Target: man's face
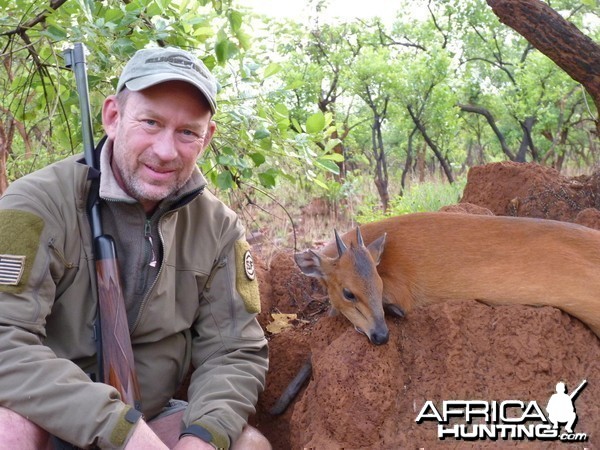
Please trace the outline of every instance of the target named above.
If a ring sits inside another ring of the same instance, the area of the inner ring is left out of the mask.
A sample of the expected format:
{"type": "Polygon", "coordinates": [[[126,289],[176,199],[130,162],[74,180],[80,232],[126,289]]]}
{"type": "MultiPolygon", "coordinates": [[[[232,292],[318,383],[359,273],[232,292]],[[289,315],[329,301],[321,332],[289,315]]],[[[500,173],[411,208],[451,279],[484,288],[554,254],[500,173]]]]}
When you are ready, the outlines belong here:
{"type": "Polygon", "coordinates": [[[196,88],[185,82],[174,81],[162,83],[141,91],[128,92],[124,101],[112,96],[106,99],[103,110],[103,122],[106,133],[113,142],[113,156],[111,166],[118,183],[128,194],[139,201],[147,212],[151,212],[160,201],[177,191],[187,182],[191,175],[197,160],[209,144],[216,126],[211,120],[210,110],[207,104],[201,100],[199,92],[196,88]]]}

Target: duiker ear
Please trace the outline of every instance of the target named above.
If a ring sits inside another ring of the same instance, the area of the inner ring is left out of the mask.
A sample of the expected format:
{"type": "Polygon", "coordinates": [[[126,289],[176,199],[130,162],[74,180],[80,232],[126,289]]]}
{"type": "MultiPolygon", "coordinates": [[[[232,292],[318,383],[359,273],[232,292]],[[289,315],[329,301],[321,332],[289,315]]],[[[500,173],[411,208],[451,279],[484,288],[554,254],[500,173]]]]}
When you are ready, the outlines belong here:
{"type": "Polygon", "coordinates": [[[376,265],[380,264],[382,254],[383,252],[387,233],[384,233],[381,237],[370,243],[367,247],[376,265]]]}
{"type": "Polygon", "coordinates": [[[322,257],[318,254],[312,250],[307,250],[300,253],[294,253],[294,258],[296,263],[302,272],[305,275],[317,278],[322,278],[325,276],[322,270],[322,257]]]}

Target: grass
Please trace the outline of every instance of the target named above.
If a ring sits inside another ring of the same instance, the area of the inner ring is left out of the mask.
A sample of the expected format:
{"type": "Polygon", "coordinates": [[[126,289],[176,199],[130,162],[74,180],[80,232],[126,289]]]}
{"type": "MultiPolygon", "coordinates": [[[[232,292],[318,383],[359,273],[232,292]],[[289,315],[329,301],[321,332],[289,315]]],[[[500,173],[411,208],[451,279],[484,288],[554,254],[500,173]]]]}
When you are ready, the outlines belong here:
{"type": "Polygon", "coordinates": [[[357,216],[358,223],[365,223],[381,219],[385,217],[421,212],[437,211],[444,206],[458,203],[466,183],[466,178],[451,184],[445,182],[431,181],[411,184],[403,196],[397,196],[391,199],[390,204],[389,211],[385,214],[378,205],[366,205],[366,208],[361,208],[357,216]]]}

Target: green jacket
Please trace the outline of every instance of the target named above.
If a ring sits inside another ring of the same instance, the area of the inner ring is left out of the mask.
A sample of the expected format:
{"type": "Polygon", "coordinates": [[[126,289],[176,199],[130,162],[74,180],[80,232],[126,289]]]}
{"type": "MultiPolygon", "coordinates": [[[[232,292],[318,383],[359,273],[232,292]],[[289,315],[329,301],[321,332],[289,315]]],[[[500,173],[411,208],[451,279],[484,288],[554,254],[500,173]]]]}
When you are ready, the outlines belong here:
{"type": "MultiPolygon", "coordinates": [[[[123,448],[136,422],[114,388],[90,381],[89,374],[96,372],[95,322],[97,299],[91,234],[86,209],[89,188],[88,167],[77,157],[70,157],[14,182],[0,200],[0,404],[26,417],[51,433],[80,447],[123,448]]],[[[244,268],[243,260],[248,249],[243,230],[235,214],[204,188],[205,182],[198,171],[194,176],[195,188],[181,194],[164,208],[154,222],[160,243],[155,245],[162,258],[150,290],[137,304],[126,303],[137,373],[141,388],[143,413],[147,419],[155,416],[173,395],[192,364],[195,369],[188,393],[189,404],[184,417],[185,426],[198,425],[211,436],[214,446],[226,448],[238,437],[264,386],[268,360],[266,339],[255,317],[260,308],[257,281],[244,268]]],[[[109,212],[103,219],[105,230],[119,229],[127,225],[111,223],[117,219],[109,212]]],[[[140,206],[121,201],[123,208],[140,206]]],[[[131,268],[126,267],[124,272],[130,277],[131,268]]],[[[111,202],[109,211],[119,207],[111,202]]]]}

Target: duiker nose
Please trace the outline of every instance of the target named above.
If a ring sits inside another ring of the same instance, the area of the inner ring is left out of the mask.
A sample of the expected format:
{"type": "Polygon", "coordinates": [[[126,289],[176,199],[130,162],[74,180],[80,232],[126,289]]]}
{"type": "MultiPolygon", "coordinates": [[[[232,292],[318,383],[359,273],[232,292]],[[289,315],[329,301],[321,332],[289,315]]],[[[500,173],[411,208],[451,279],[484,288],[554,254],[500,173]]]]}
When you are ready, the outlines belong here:
{"type": "Polygon", "coordinates": [[[370,340],[373,344],[378,345],[382,345],[387,343],[389,339],[389,334],[388,330],[385,330],[381,331],[377,330],[373,332],[372,332],[370,336],[370,340]]]}

